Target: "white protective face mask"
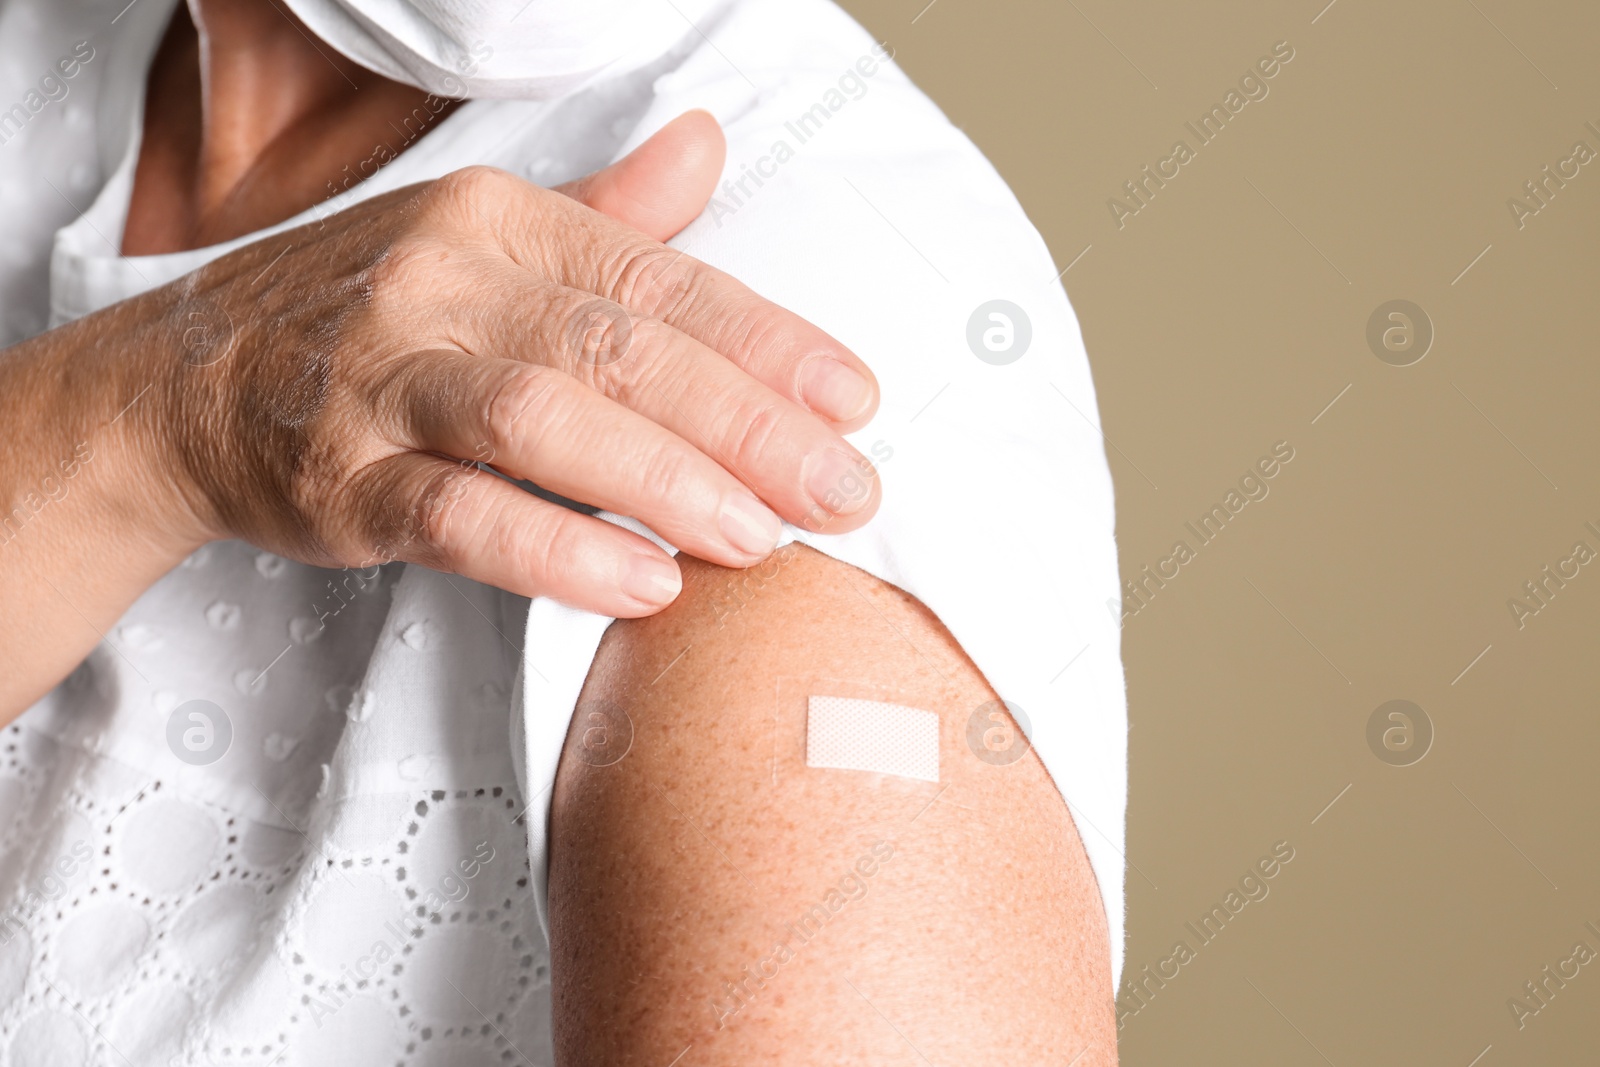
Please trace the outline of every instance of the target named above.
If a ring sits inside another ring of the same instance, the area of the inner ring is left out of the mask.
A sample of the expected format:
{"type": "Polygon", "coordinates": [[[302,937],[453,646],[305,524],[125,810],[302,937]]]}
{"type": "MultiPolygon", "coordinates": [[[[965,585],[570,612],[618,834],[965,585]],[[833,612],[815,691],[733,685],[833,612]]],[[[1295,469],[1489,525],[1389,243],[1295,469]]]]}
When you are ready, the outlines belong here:
{"type": "Polygon", "coordinates": [[[441,96],[485,98],[547,99],[564,95],[601,76],[628,72],[666,53],[677,41],[696,32],[691,24],[719,5],[719,0],[283,0],[319,37],[350,59],[379,74],[441,96]]]}

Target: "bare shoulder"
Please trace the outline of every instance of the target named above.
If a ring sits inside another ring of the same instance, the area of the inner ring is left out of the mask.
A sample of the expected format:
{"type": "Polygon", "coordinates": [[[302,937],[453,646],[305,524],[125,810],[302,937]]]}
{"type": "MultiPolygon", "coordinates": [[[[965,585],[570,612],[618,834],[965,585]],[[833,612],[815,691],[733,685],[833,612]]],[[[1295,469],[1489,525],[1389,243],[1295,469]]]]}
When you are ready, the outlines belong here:
{"type": "Polygon", "coordinates": [[[558,1058],[562,1064],[662,1064],[690,1047],[694,1064],[777,1063],[1068,1062],[1089,1066],[1116,1062],[1106,922],[1091,868],[1061,796],[981,674],[935,617],[910,595],[836,560],[795,544],[750,571],[731,571],[682,557],[685,589],[675,606],[654,618],[617,623],[608,631],[582,694],[557,781],[552,815],[551,916],[558,1058]]]}

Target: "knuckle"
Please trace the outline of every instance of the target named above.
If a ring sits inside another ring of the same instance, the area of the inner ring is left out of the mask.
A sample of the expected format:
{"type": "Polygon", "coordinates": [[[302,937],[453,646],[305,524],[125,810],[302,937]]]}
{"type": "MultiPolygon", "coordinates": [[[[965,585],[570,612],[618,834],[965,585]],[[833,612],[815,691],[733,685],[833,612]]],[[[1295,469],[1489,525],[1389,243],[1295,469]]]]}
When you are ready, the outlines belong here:
{"type": "Polygon", "coordinates": [[[562,509],[541,509],[547,521],[541,524],[536,536],[528,536],[527,531],[516,529],[517,524],[502,524],[499,533],[499,549],[505,559],[517,561],[522,573],[531,575],[537,586],[546,591],[570,586],[579,568],[579,561],[585,551],[581,527],[575,515],[562,509]]]}
{"type": "Polygon", "coordinates": [[[754,401],[735,408],[729,432],[729,452],[741,477],[748,477],[768,463],[775,443],[784,437],[786,414],[784,407],[776,401],[754,401]]]}
{"type": "Polygon", "coordinates": [[[698,284],[692,261],[681,252],[660,244],[638,244],[621,250],[613,268],[613,288],[620,302],[642,314],[661,319],[669,319],[696,296],[698,284]]]}
{"type": "Polygon", "coordinates": [[[463,227],[476,231],[485,227],[495,214],[492,204],[517,195],[527,187],[520,179],[501,169],[485,165],[473,165],[452,171],[421,186],[404,212],[413,225],[424,230],[438,229],[457,230],[463,227]]]}
{"type": "Polygon", "coordinates": [[[811,350],[796,345],[796,336],[792,326],[780,309],[764,302],[727,309],[722,312],[720,326],[728,336],[742,339],[737,349],[729,351],[729,358],[735,363],[753,370],[760,367],[776,370],[787,359],[791,366],[797,366],[801,357],[811,350]]]}
{"type": "Polygon", "coordinates": [[[448,173],[434,181],[429,188],[429,193],[445,200],[466,203],[504,191],[510,182],[517,181],[510,173],[495,167],[480,164],[465,167],[448,173]]]}
{"type": "Polygon", "coordinates": [[[672,504],[694,499],[694,485],[701,480],[691,456],[677,446],[655,450],[639,468],[640,486],[650,497],[672,504]]]}
{"type": "Polygon", "coordinates": [[[631,316],[619,305],[611,305],[619,313],[615,316],[599,310],[585,313],[578,326],[587,326],[587,332],[573,340],[582,344],[581,349],[568,349],[578,355],[572,367],[574,377],[601,394],[631,407],[643,391],[651,388],[670,362],[674,330],[657,318],[631,316]]]}
{"type": "Polygon", "coordinates": [[[557,340],[560,362],[576,375],[595,385],[607,378],[601,372],[616,365],[621,360],[634,354],[643,322],[634,318],[621,304],[597,297],[578,304],[562,321],[557,340]]]}
{"type": "Polygon", "coordinates": [[[509,372],[490,394],[483,422],[488,427],[489,446],[496,453],[511,453],[536,449],[543,432],[549,425],[561,421],[563,401],[568,380],[561,372],[540,365],[521,365],[509,372]]]}

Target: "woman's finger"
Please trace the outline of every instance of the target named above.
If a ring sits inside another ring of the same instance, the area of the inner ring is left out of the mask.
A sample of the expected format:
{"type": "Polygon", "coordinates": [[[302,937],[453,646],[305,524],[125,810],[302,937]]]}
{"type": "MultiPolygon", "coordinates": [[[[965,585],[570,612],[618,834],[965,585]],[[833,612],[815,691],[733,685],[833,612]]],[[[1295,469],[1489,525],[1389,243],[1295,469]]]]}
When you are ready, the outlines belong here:
{"type": "MultiPolygon", "coordinates": [[[[783,396],[800,403],[846,432],[866,424],[877,407],[878,385],[870,369],[845,346],[803,318],[759,296],[741,282],[687,254],[658,243],[628,239],[628,231],[608,218],[594,224],[602,230],[596,246],[575,250],[554,265],[554,281],[613,300],[637,314],[658,318],[717,352],[783,396]],[[609,253],[596,261],[591,247],[607,248],[609,253]]],[[[568,213],[582,210],[576,205],[566,205],[568,213]]]]}
{"type": "Polygon", "coordinates": [[[470,463],[407,451],[375,463],[361,472],[352,488],[375,534],[380,558],[412,562],[530,597],[546,596],[578,608],[621,619],[657,613],[678,595],[682,580],[675,560],[648,540],[615,525],[545,501],[470,463]]]}
{"type": "Polygon", "coordinates": [[[473,206],[457,213],[459,222],[472,228],[538,280],[552,281],[620,303],[636,315],[658,318],[724,356],[781,395],[803,405],[845,433],[865,425],[878,405],[878,385],[869,368],[849,349],[807,321],[761,297],[730,276],[575,201],[490,168],[470,168],[439,179],[444,201],[469,201],[473,206]]]}
{"type": "Polygon", "coordinates": [[[392,378],[391,397],[379,406],[387,412],[403,411],[406,425],[396,428],[408,438],[396,440],[407,447],[479,461],[565,497],[639,519],[671,543],[699,557],[731,567],[749,567],[772,552],[781,533],[781,520],[732,475],[680,436],[588,388],[561,371],[540,365],[452,352],[426,352],[405,359],[392,378]]]}
{"type": "Polygon", "coordinates": [[[457,342],[477,354],[540,363],[562,371],[667,430],[714,460],[790,522],[814,532],[845,532],[863,524],[874,514],[881,494],[874,469],[863,456],[828,425],[693,338],[658,320],[632,316],[621,306],[586,293],[551,285],[528,288],[515,268],[474,267],[482,285],[502,295],[495,315],[461,314],[451,323],[457,342]]]}
{"type": "Polygon", "coordinates": [[[711,198],[721,174],[726,154],[726,140],[715,118],[704,110],[691,110],[668,123],[620,161],[583,178],[558,187],[554,190],[657,241],[669,240],[697,217],[711,198]]]}

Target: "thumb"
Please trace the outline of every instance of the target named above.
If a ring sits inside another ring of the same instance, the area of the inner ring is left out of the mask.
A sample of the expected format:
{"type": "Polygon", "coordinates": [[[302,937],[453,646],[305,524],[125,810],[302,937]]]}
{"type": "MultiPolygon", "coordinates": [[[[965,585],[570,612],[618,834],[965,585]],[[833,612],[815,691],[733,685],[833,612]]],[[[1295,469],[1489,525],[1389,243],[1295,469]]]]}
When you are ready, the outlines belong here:
{"type": "Polygon", "coordinates": [[[678,116],[620,161],[585,177],[558,187],[558,191],[659,241],[667,241],[697,217],[709,201],[722,170],[726,154],[726,140],[715,118],[704,110],[693,110],[678,116]]]}

